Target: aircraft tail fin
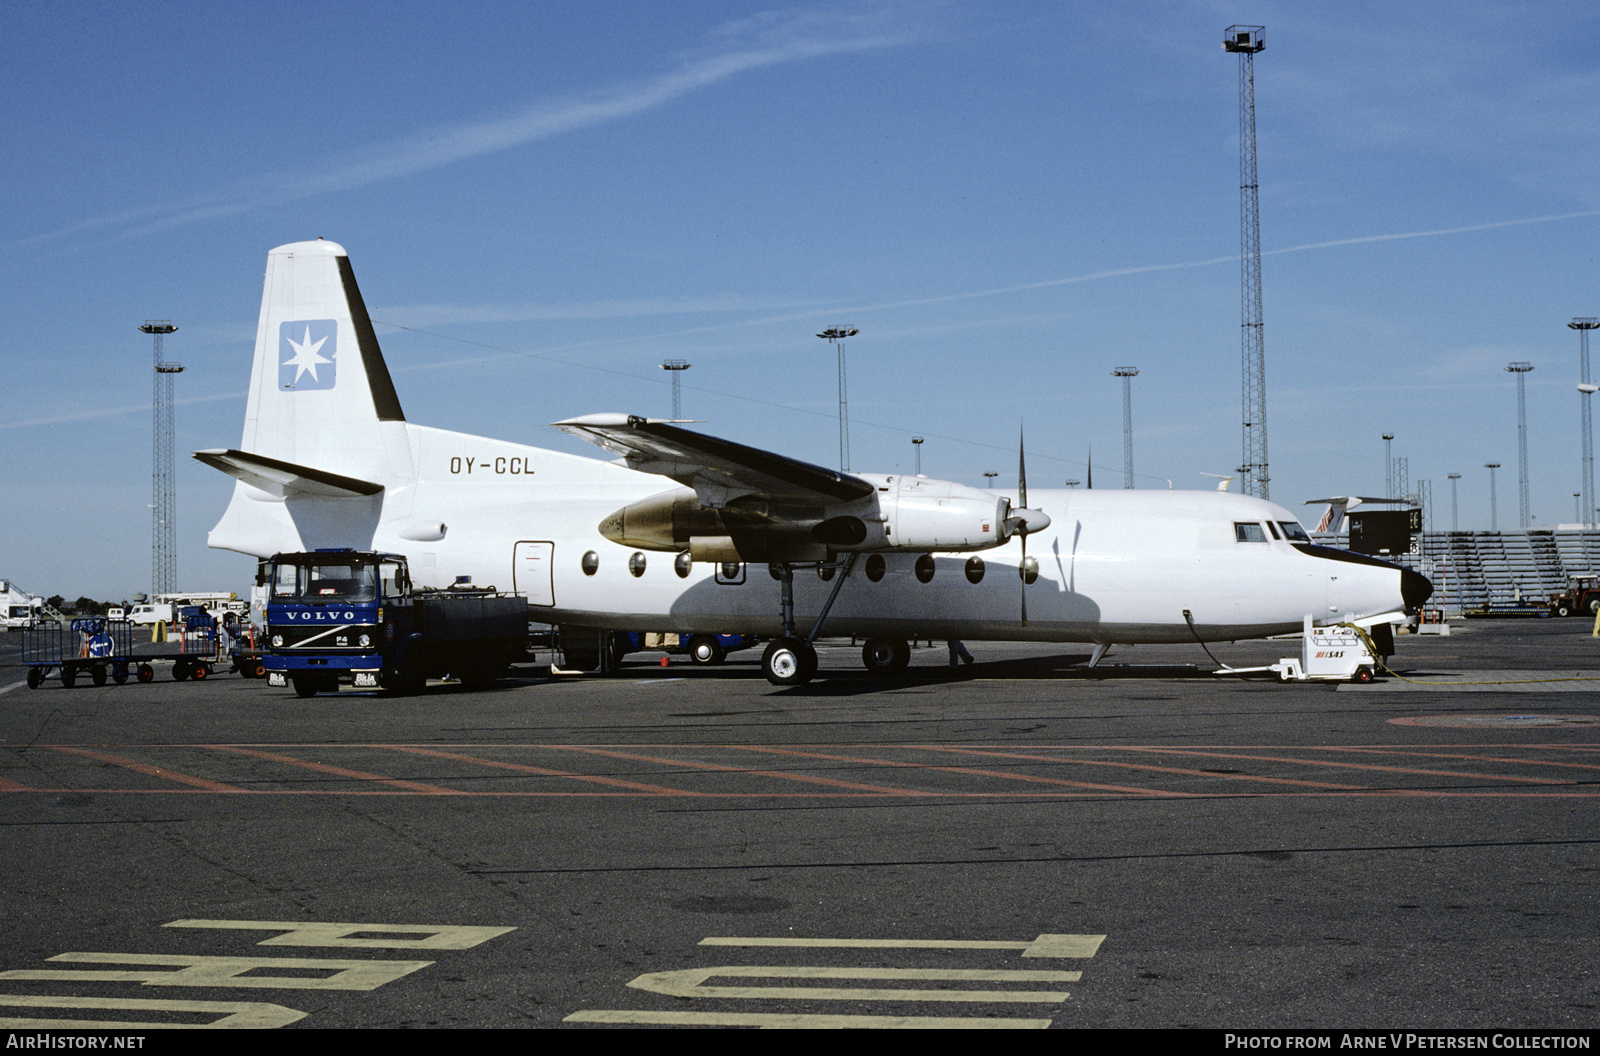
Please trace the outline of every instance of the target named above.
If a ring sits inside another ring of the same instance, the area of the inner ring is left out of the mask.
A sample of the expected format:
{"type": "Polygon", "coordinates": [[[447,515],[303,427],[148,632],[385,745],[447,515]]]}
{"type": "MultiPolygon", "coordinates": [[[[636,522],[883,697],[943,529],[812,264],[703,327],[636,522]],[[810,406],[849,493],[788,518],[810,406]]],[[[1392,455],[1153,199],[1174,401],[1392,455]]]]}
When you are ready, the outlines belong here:
{"type": "MultiPolygon", "coordinates": [[[[283,245],[269,252],[241,452],[262,461],[283,463],[361,482],[388,482],[410,473],[403,412],[345,250],[335,243],[320,240],[283,245]]],[[[225,471],[260,486],[237,471],[238,463],[225,471]]],[[[300,494],[321,494],[313,488],[300,494]]]]}

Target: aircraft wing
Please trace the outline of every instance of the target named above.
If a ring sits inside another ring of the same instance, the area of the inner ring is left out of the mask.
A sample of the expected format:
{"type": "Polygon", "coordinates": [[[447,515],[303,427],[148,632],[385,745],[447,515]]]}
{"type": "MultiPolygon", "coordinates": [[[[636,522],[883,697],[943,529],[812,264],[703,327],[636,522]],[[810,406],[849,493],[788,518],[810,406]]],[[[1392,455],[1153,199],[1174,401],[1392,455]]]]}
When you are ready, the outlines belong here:
{"type": "Polygon", "coordinates": [[[268,457],[230,449],[209,449],[195,452],[194,458],[267,493],[280,498],[303,497],[334,498],[370,496],[384,491],[382,485],[307,467],[268,457]]]}
{"type": "Polygon", "coordinates": [[[826,505],[865,497],[873,492],[873,485],[864,479],[737,443],[693,432],[667,423],[629,415],[604,412],[552,423],[555,427],[622,456],[629,468],[662,475],[694,489],[701,504],[717,508],[748,495],[785,504],[826,505]]]}

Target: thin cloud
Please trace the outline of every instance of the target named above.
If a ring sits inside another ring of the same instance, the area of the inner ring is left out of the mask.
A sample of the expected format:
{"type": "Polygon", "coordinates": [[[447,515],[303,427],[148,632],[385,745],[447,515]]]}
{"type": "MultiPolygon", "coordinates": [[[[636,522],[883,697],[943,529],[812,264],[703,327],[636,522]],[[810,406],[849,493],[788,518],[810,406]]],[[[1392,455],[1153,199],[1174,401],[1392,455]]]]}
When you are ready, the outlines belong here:
{"type": "Polygon", "coordinates": [[[368,186],[519,147],[565,133],[641,114],[718,83],[761,68],[897,45],[911,39],[905,31],[879,28],[869,19],[834,19],[803,13],[795,15],[765,15],[729,24],[712,33],[712,46],[655,79],[610,87],[580,98],[540,100],[508,116],[432,129],[340,156],[327,166],[313,170],[290,171],[252,179],[232,189],[176,203],[148,206],[90,219],[15,243],[21,246],[108,230],[114,240],[135,237],[267,206],[368,186]]]}

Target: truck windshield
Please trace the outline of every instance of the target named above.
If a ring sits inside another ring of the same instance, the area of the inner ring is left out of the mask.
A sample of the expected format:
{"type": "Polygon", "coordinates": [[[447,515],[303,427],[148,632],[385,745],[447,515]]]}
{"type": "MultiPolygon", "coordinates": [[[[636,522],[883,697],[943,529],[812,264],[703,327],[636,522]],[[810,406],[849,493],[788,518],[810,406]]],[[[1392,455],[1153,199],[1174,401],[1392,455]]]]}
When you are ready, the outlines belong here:
{"type": "Polygon", "coordinates": [[[347,562],[316,561],[305,564],[281,564],[276,566],[273,578],[272,593],[274,598],[300,597],[308,600],[371,601],[376,599],[376,570],[370,565],[353,565],[347,562]]]}

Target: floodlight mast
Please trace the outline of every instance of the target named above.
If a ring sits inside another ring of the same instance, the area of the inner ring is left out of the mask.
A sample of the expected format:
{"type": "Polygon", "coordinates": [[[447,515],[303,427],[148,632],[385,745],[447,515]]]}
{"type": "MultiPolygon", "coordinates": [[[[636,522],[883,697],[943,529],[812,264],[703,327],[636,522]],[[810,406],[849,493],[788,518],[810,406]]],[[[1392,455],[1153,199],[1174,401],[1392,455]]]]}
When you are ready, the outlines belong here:
{"type": "Polygon", "coordinates": [[[860,331],[856,328],[845,326],[835,326],[815,335],[828,341],[837,348],[838,373],[840,469],[845,472],[849,472],[849,445],[845,351],[844,339],[857,335],[860,331]]]}
{"type": "Polygon", "coordinates": [[[1590,398],[1595,390],[1591,383],[1589,361],[1589,331],[1600,327],[1600,318],[1590,317],[1575,317],[1567,325],[1578,332],[1580,337],[1580,378],[1582,466],[1581,483],[1581,512],[1578,522],[1594,528],[1594,508],[1595,504],[1591,407],[1590,398]]]}
{"type": "Polygon", "coordinates": [[[1527,439],[1525,397],[1525,374],[1535,369],[1529,362],[1514,361],[1503,369],[1514,374],[1517,380],[1517,390],[1519,474],[1519,527],[1526,528],[1530,526],[1530,513],[1527,452],[1527,439]]]}
{"type": "Polygon", "coordinates": [[[176,507],[173,452],[174,442],[173,377],[184,370],[182,364],[164,361],[163,337],[179,329],[169,320],[147,320],[138,329],[153,336],[154,356],[154,376],[152,450],[153,456],[152,507],[152,597],[172,593],[176,588],[176,507]]]}
{"type": "Polygon", "coordinates": [[[1236,25],[1226,29],[1222,49],[1239,55],[1241,250],[1241,356],[1243,428],[1242,490],[1248,495],[1269,499],[1268,457],[1257,168],[1253,66],[1253,56],[1264,48],[1264,27],[1236,25]]]}
{"type": "Polygon", "coordinates": [[[682,421],[681,400],[681,388],[680,384],[681,372],[690,368],[692,364],[682,359],[666,359],[660,365],[661,369],[670,372],[672,391],[672,417],[674,421],[682,421]]]}
{"type": "Polygon", "coordinates": [[[1132,489],[1136,486],[1134,482],[1131,399],[1131,379],[1139,374],[1138,367],[1127,366],[1115,368],[1111,373],[1123,379],[1124,454],[1124,489],[1132,489]]]}

